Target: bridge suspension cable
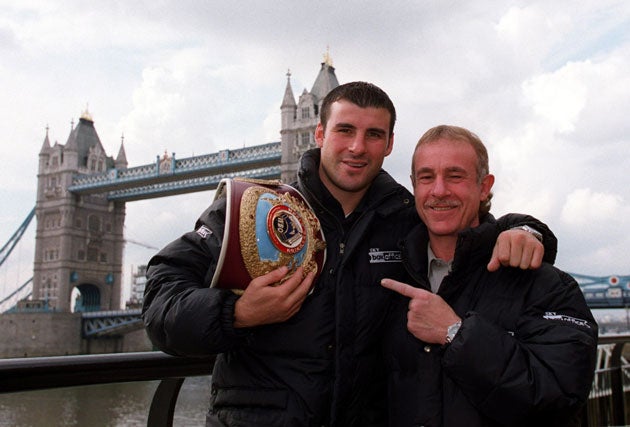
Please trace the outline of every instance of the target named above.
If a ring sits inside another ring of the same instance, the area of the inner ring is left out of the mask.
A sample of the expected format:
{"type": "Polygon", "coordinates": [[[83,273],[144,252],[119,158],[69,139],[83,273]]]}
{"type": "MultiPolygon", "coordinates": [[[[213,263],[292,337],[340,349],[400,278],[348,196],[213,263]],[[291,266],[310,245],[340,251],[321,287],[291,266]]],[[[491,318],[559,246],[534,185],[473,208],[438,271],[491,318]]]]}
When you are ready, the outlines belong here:
{"type": "Polygon", "coordinates": [[[15,306],[16,302],[19,300],[25,299],[31,296],[32,292],[30,285],[32,282],[33,278],[31,277],[22,285],[7,296],[0,300],[0,313],[5,312],[15,306]]]}
{"type": "Polygon", "coordinates": [[[33,208],[22,223],[18,228],[15,233],[11,236],[7,242],[0,250],[0,267],[4,263],[22,237],[29,225],[35,215],[35,208],[33,208]]]}

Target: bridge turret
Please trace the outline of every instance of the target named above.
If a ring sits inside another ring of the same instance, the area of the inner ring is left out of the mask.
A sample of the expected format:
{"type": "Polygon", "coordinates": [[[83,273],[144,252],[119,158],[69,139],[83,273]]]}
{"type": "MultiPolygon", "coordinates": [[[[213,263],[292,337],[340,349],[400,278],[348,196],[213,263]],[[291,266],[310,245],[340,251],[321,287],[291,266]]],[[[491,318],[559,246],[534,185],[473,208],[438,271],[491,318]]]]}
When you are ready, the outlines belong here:
{"type": "Polygon", "coordinates": [[[46,132],[45,137],[43,142],[42,147],[40,151],[40,155],[45,154],[47,154],[51,147],[49,139],[49,128],[50,127],[46,126],[46,132]]]}
{"type": "Polygon", "coordinates": [[[79,127],[79,123],[75,128],[74,122],[71,122],[71,130],[65,145],[63,147],[64,156],[63,157],[63,163],[66,168],[71,167],[76,171],[78,168],[78,154],[77,135],[79,127]]]}
{"type": "Polygon", "coordinates": [[[336,87],[340,85],[335,74],[335,69],[333,65],[332,59],[327,49],[326,53],[324,56],[324,62],[322,62],[320,71],[314,83],[310,93],[317,99],[320,106],[322,101],[329,92],[336,87]]]}
{"type": "Polygon", "coordinates": [[[297,175],[297,159],[295,155],[295,133],[290,130],[294,128],[295,119],[296,121],[297,105],[293,93],[290,80],[291,74],[289,69],[286,74],[287,78],[287,82],[283,99],[281,106],[281,149],[282,153],[281,158],[281,180],[288,183],[292,182],[297,175]]]}
{"type": "Polygon", "coordinates": [[[42,173],[49,162],[50,156],[51,147],[49,139],[49,128],[50,127],[46,126],[46,134],[41,148],[39,154],[39,168],[38,173],[42,173]]]}
{"type": "Polygon", "coordinates": [[[115,160],[114,165],[116,169],[126,169],[128,165],[128,164],[124,147],[124,136],[121,136],[121,143],[118,154],[115,160]]]}
{"type": "Polygon", "coordinates": [[[296,104],[292,89],[290,80],[291,74],[290,70],[288,70],[286,75],[287,77],[287,82],[283,99],[281,106],[281,131],[290,127],[293,123],[295,121],[296,115],[297,104],[296,104]]]}

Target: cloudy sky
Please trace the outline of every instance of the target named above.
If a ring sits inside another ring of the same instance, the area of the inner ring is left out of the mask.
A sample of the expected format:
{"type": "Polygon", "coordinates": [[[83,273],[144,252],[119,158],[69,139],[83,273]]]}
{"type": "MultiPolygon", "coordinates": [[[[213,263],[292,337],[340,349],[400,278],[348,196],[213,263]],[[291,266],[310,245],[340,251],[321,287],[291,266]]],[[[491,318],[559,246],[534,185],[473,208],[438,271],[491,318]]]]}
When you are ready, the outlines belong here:
{"type": "MultiPolygon", "coordinates": [[[[295,96],[311,88],[328,47],[339,81],[367,80],[388,91],[398,110],[394,151],[384,167],[408,187],[409,156],[419,136],[430,127],[444,123],[460,125],[477,132],[490,150],[491,170],[497,177],[493,210],[496,216],[509,212],[531,213],[547,223],[560,239],[557,266],[570,272],[592,275],[630,274],[630,177],[630,2],[608,0],[460,1],[311,1],[293,0],[225,2],[212,0],[108,1],[87,3],[79,0],[0,0],[0,144],[3,156],[0,185],[0,245],[6,242],[36,203],[37,156],[48,128],[51,141],[65,144],[72,124],[88,108],[107,154],[116,156],[123,136],[129,167],[150,163],[165,151],[184,157],[279,140],[280,109],[289,68],[295,96]]],[[[159,248],[189,229],[212,198],[212,191],[127,204],[126,238],[159,248]]],[[[34,224],[0,272],[0,295],[32,275],[34,224]]],[[[144,263],[156,251],[130,242],[125,251],[125,269],[144,263]]]]}

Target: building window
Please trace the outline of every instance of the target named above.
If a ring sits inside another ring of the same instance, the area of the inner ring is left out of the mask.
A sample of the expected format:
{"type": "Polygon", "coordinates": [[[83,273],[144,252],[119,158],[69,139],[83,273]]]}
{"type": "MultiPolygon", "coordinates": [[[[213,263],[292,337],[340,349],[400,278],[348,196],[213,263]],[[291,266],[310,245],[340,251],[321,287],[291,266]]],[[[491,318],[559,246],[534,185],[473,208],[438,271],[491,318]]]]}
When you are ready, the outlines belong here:
{"type": "Polygon", "coordinates": [[[87,256],[87,260],[90,262],[97,262],[98,260],[98,249],[96,248],[88,248],[87,256]]]}
{"type": "Polygon", "coordinates": [[[85,251],[83,250],[78,250],[77,257],[78,260],[81,261],[85,261],[85,251]]]}
{"type": "Polygon", "coordinates": [[[94,232],[99,232],[101,229],[101,221],[99,217],[95,215],[90,215],[88,218],[88,230],[94,232]]]}
{"type": "Polygon", "coordinates": [[[301,117],[302,119],[306,119],[310,118],[310,109],[307,107],[305,107],[301,109],[301,117]]]}
{"type": "Polygon", "coordinates": [[[107,263],[107,254],[105,253],[100,253],[100,262],[103,263],[107,263]]]}
{"type": "Polygon", "coordinates": [[[308,145],[310,144],[310,140],[311,134],[308,132],[302,132],[300,136],[302,145],[308,145]]]}

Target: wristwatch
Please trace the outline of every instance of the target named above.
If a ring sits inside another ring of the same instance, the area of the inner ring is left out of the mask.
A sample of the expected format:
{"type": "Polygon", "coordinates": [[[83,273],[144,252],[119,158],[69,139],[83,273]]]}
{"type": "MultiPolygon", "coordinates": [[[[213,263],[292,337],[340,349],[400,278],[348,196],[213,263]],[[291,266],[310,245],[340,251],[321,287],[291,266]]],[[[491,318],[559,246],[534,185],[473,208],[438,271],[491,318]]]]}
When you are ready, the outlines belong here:
{"type": "Polygon", "coordinates": [[[518,229],[523,230],[529,233],[535,237],[538,241],[542,243],[543,242],[543,238],[542,233],[541,233],[537,230],[527,225],[522,225],[520,226],[515,227],[512,229],[518,229]]]}
{"type": "Polygon", "coordinates": [[[457,321],[457,322],[451,325],[447,328],[446,343],[446,344],[450,344],[451,343],[458,332],[460,328],[462,323],[461,321],[457,321]]]}

